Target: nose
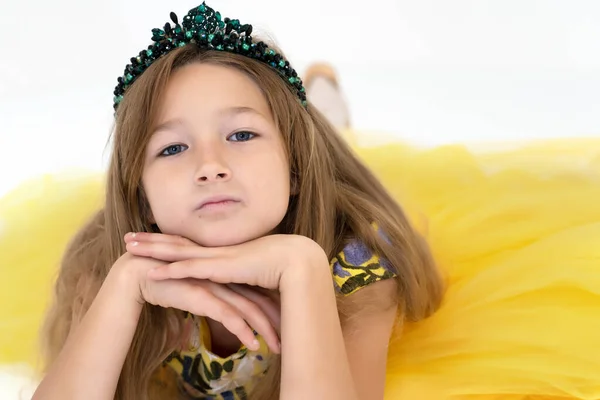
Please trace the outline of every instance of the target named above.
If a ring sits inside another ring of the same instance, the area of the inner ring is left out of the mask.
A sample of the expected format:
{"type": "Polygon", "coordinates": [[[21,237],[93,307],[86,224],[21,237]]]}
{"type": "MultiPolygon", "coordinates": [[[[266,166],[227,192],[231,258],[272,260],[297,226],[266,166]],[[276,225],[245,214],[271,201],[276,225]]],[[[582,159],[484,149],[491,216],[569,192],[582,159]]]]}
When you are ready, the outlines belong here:
{"type": "Polygon", "coordinates": [[[213,147],[219,147],[217,146],[211,146],[212,148],[206,148],[198,154],[199,161],[195,177],[195,182],[200,185],[204,185],[216,182],[224,182],[231,179],[232,173],[221,150],[213,147]]]}

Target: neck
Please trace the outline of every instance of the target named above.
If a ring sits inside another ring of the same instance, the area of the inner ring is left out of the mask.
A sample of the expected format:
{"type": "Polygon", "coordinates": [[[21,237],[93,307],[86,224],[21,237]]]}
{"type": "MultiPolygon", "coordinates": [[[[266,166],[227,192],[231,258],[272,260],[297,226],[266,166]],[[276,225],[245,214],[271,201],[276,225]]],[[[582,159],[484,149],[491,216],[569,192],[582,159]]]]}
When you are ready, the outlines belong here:
{"type": "Polygon", "coordinates": [[[206,320],[210,330],[211,342],[211,347],[210,351],[220,357],[225,358],[237,352],[241,346],[240,340],[220,323],[209,318],[206,319],[206,320]]]}

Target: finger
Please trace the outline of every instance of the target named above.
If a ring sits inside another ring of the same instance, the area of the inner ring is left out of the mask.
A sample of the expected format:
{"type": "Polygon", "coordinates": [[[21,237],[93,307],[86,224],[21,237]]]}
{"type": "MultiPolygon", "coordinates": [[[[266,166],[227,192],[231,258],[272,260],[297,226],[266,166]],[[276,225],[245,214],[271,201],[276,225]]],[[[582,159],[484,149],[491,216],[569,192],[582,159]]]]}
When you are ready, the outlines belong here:
{"type": "Polygon", "coordinates": [[[257,287],[255,286],[251,287],[246,285],[242,285],[242,287],[245,287],[272,300],[275,304],[280,304],[280,292],[277,290],[266,289],[262,287],[257,287]]]}
{"type": "Polygon", "coordinates": [[[174,308],[186,311],[199,316],[207,317],[219,322],[228,330],[236,336],[248,348],[254,350],[258,350],[259,344],[251,328],[237,309],[225,301],[219,298],[209,289],[205,286],[195,284],[182,280],[176,281],[164,281],[151,283],[146,286],[144,297],[148,302],[166,308],[174,308]]]}
{"type": "Polygon", "coordinates": [[[206,256],[204,249],[196,245],[187,245],[165,242],[158,242],[135,241],[126,243],[126,248],[129,253],[138,256],[151,258],[163,261],[172,262],[185,260],[193,258],[207,257],[206,256]]]}
{"type": "Polygon", "coordinates": [[[280,334],[281,318],[280,303],[269,296],[262,293],[261,288],[254,288],[246,285],[230,284],[227,287],[249,300],[258,306],[265,314],[278,334],[280,334]]]}
{"type": "Polygon", "coordinates": [[[265,340],[270,349],[276,353],[280,353],[280,344],[276,329],[272,324],[265,312],[255,303],[244,296],[239,294],[228,287],[224,285],[213,283],[212,291],[217,297],[235,307],[253,329],[257,331],[265,340]]]}
{"type": "Polygon", "coordinates": [[[158,233],[144,232],[130,232],[125,235],[124,239],[126,243],[133,242],[142,242],[165,243],[170,243],[182,245],[197,245],[196,243],[186,238],[181,236],[158,233]]]}
{"type": "Polygon", "coordinates": [[[277,289],[279,283],[277,279],[264,271],[258,271],[256,266],[237,256],[227,256],[221,255],[214,257],[195,258],[191,257],[180,261],[176,261],[153,269],[148,272],[148,278],[155,280],[178,279],[192,278],[227,284],[232,283],[245,284],[253,286],[259,286],[268,289],[277,289]]]}

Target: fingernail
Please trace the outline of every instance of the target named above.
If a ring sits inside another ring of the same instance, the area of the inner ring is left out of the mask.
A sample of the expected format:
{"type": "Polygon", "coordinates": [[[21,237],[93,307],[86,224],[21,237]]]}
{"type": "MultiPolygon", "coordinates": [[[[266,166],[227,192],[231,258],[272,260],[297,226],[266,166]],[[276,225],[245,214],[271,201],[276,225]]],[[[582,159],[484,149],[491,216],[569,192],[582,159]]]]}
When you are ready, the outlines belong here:
{"type": "Polygon", "coordinates": [[[136,237],[136,233],[134,232],[132,232],[131,235],[132,238],[135,238],[136,237]]]}
{"type": "Polygon", "coordinates": [[[133,242],[131,242],[131,246],[136,246],[140,243],[136,241],[135,241],[133,242]]]}
{"type": "Polygon", "coordinates": [[[252,343],[252,349],[256,351],[260,349],[260,345],[259,341],[255,339],[252,343]]]}

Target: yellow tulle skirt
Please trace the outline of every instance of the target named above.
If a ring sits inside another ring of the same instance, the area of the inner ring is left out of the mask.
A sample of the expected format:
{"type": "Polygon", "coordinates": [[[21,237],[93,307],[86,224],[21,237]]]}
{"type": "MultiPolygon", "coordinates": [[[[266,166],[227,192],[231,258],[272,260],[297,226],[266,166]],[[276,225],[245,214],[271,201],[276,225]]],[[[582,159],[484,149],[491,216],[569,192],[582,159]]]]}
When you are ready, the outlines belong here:
{"type": "MultiPolygon", "coordinates": [[[[417,228],[426,236],[448,283],[448,290],[441,309],[428,320],[408,325],[390,344],[386,399],[450,400],[600,399],[600,139],[566,139],[488,150],[451,146],[425,150],[395,143],[355,149],[405,208],[417,228]]],[[[38,359],[37,334],[61,254],[71,235],[102,202],[102,179],[97,173],[74,175],[66,173],[29,181],[0,200],[0,364],[28,363],[34,366],[38,359]]]]}

